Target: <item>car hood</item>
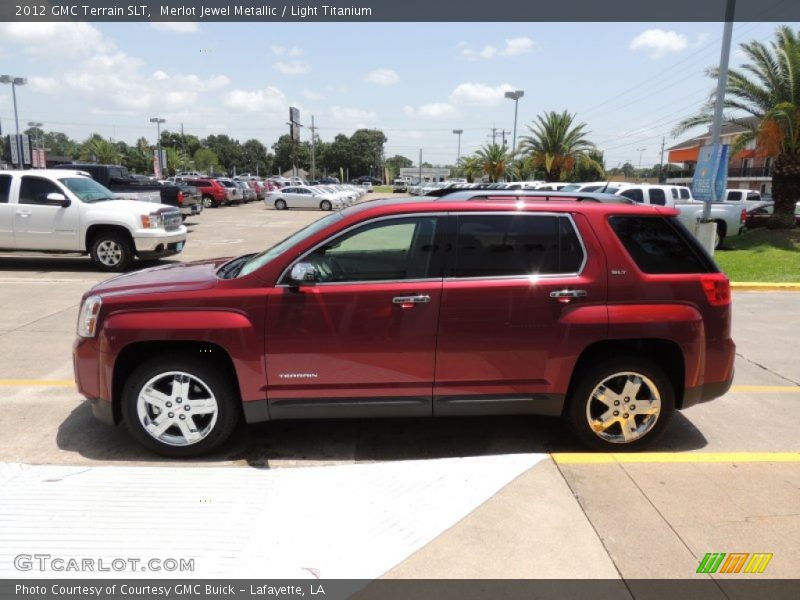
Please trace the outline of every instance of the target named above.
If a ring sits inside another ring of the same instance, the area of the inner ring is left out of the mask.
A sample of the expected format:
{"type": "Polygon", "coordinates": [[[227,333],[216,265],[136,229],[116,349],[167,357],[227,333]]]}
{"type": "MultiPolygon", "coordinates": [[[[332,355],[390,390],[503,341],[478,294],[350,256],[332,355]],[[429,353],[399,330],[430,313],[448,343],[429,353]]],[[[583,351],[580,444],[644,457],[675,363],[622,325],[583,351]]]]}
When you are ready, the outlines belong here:
{"type": "Polygon", "coordinates": [[[89,205],[94,209],[100,210],[125,211],[139,215],[148,215],[160,209],[169,209],[174,210],[175,207],[159,203],[128,199],[118,199],[116,200],[110,200],[92,203],[89,205]]]}
{"type": "Polygon", "coordinates": [[[97,284],[85,296],[94,295],[113,296],[133,294],[146,294],[209,289],[215,286],[219,280],[216,275],[217,269],[232,258],[227,258],[166,265],[131,272],[114,277],[97,284]]]}

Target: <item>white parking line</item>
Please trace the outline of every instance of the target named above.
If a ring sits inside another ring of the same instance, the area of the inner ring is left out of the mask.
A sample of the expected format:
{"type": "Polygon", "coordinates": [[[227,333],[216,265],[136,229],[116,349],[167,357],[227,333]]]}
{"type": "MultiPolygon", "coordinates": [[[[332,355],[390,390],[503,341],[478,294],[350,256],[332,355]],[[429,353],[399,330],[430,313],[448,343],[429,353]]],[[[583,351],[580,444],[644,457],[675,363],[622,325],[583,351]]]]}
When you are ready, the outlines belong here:
{"type": "MultiPolygon", "coordinates": [[[[15,555],[41,553],[67,558],[101,558],[110,563],[113,558],[193,558],[195,563],[194,577],[323,578],[377,578],[450,527],[547,455],[525,454],[278,470],[205,468],[73,467],[0,465],[0,500],[0,577],[20,576],[12,564],[15,555]]],[[[169,576],[175,573],[123,573],[127,576],[169,576]]],[[[48,575],[80,577],[86,573],[61,572],[48,575]]]]}

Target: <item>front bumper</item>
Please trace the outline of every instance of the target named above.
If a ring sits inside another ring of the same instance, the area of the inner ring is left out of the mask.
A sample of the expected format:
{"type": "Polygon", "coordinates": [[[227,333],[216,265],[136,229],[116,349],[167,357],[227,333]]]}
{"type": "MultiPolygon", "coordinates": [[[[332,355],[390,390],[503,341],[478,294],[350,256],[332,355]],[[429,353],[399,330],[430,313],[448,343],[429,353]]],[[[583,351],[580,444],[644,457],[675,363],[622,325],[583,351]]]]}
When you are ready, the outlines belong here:
{"type": "Polygon", "coordinates": [[[137,256],[146,259],[158,258],[173,255],[182,251],[185,246],[187,234],[186,226],[181,226],[178,231],[174,232],[157,231],[141,233],[137,230],[134,240],[137,256]]]}

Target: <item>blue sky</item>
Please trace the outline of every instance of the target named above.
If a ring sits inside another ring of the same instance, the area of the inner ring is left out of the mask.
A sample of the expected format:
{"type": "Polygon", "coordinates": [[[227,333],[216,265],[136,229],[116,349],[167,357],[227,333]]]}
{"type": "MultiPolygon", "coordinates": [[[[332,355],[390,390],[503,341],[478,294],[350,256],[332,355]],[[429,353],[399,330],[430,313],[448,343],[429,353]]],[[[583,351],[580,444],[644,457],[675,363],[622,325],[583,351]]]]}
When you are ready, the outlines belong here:
{"type": "MultiPolygon", "coordinates": [[[[670,133],[676,122],[699,109],[715,85],[703,72],[719,60],[722,23],[386,23],[360,24],[294,23],[189,23],[173,24],[1,23],[0,28],[0,72],[29,77],[30,85],[17,89],[21,122],[42,121],[46,127],[83,139],[93,132],[132,143],[139,137],[156,138],[150,116],[167,118],[166,128],[202,136],[224,132],[242,141],[254,137],[269,146],[285,131],[289,105],[299,106],[305,126],[313,114],[323,140],[364,126],[382,129],[388,137],[386,155],[402,154],[415,161],[422,147],[424,160],[441,165],[455,162],[457,141],[452,129],[463,129],[462,156],[491,140],[491,128],[512,130],[514,103],[502,97],[505,90],[520,89],[526,93],[519,103],[518,137],[527,133],[526,125],[542,110],[569,110],[588,125],[591,139],[605,152],[608,168],[626,160],[648,166],[658,162],[662,135],[668,147],[676,142],[670,133]]],[[[739,41],[772,39],[775,23],[736,23],[731,64],[740,63],[739,41]]],[[[9,86],[0,86],[0,106],[3,134],[13,131],[13,112],[9,86]]]]}

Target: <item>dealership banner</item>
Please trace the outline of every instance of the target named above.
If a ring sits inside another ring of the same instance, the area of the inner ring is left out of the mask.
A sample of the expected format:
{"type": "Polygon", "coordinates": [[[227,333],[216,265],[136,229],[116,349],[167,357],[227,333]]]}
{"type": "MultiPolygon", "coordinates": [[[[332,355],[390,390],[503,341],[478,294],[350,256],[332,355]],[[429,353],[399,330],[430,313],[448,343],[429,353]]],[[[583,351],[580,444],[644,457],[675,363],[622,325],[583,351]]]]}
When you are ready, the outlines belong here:
{"type": "MultiPolygon", "coordinates": [[[[668,22],[711,22],[724,20],[726,0],[671,0],[667,2],[644,2],[640,0],[572,0],[568,2],[552,2],[548,0],[494,0],[490,3],[480,0],[372,0],[344,0],[340,2],[307,0],[301,3],[281,2],[268,2],[264,0],[198,0],[194,1],[144,0],[96,0],[76,3],[28,0],[4,0],[0,5],[0,21],[174,21],[283,22],[504,22],[517,21],[540,22],[668,22]]],[[[736,0],[735,20],[742,22],[777,22],[800,21],[800,3],[795,0],[736,0]]]]}

